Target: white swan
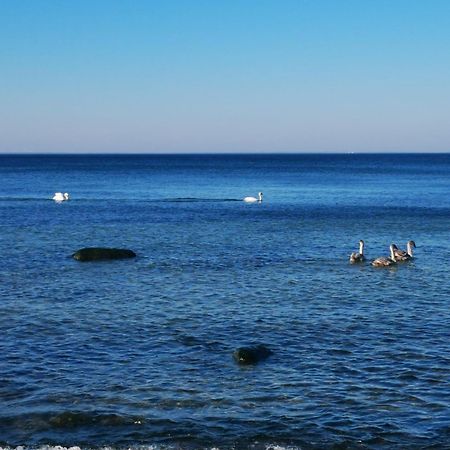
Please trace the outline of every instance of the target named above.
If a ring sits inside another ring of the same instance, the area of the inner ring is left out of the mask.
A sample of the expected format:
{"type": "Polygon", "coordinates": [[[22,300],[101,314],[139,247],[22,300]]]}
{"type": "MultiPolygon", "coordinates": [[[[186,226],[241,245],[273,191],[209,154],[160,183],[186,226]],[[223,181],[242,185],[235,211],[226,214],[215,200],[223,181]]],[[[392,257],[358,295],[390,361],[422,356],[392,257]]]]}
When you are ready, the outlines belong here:
{"type": "Polygon", "coordinates": [[[250,203],[258,202],[262,202],[263,197],[263,193],[261,192],[258,193],[258,198],[252,197],[253,196],[246,197],[242,200],[245,202],[250,203]]]}
{"type": "Polygon", "coordinates": [[[365,241],[361,240],[359,242],[359,252],[353,252],[350,256],[350,263],[353,264],[362,262],[365,260],[364,251],[364,242],[365,241]]]}
{"type": "Polygon", "coordinates": [[[60,202],[69,200],[69,195],[68,193],[64,193],[64,194],[60,192],[56,192],[58,193],[55,193],[52,199],[57,202],[60,202]]]}
{"type": "Polygon", "coordinates": [[[387,267],[393,265],[397,264],[396,263],[394,252],[395,245],[391,243],[390,248],[390,257],[380,257],[376,259],[372,262],[372,266],[377,267],[387,267]]]}
{"type": "Polygon", "coordinates": [[[415,249],[416,245],[415,242],[411,240],[407,242],[407,250],[406,252],[402,250],[398,249],[398,248],[394,243],[394,253],[396,261],[404,261],[409,260],[413,258],[413,246],[415,249]]]}

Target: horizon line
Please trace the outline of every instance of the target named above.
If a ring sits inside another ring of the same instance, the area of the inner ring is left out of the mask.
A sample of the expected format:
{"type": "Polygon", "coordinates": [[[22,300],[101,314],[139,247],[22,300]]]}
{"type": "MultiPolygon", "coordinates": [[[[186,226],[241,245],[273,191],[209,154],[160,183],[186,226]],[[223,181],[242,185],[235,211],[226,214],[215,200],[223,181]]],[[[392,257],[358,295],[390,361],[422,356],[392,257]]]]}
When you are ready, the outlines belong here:
{"type": "Polygon", "coordinates": [[[237,156],[288,155],[450,155],[450,150],[446,151],[435,151],[431,152],[419,151],[328,151],[313,152],[309,151],[275,152],[270,151],[228,152],[163,152],[74,152],[29,152],[25,151],[19,152],[0,152],[0,156],[229,156],[233,155],[237,156]]]}

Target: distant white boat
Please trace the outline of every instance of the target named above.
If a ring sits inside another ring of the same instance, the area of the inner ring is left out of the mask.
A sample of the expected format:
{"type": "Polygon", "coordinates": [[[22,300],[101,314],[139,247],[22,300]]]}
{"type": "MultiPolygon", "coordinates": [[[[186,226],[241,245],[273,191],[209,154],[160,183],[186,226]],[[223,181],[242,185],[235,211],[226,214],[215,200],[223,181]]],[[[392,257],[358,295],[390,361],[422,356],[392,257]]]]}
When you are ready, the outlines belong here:
{"type": "Polygon", "coordinates": [[[60,202],[69,200],[69,195],[68,193],[64,193],[58,192],[56,193],[55,193],[52,199],[57,202],[60,202]]]}

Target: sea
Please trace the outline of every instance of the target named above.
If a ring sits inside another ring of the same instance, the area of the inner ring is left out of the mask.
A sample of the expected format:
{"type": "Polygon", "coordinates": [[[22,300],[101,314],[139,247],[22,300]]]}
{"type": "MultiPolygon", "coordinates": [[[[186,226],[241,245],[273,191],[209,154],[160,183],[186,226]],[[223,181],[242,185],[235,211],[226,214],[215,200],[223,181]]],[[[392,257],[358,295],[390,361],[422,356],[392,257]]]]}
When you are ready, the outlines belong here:
{"type": "Polygon", "coordinates": [[[4,449],[132,449],[139,450],[450,449],[450,154],[303,154],[191,155],[0,155],[0,447],[4,449]],[[75,261],[71,254],[84,247],[128,248],[138,255],[132,259],[90,262],[75,261]],[[391,242],[403,250],[410,239],[416,243],[412,260],[386,268],[371,267],[371,260],[388,255],[391,242]],[[255,364],[241,365],[232,357],[237,348],[265,345],[273,354],[255,364]],[[349,265],[349,255],[358,250],[358,240],[364,239],[366,263],[349,265]],[[70,200],[59,203],[51,200],[55,192],[69,192],[70,200]],[[245,203],[242,199],[263,192],[263,202],[245,203]]]}

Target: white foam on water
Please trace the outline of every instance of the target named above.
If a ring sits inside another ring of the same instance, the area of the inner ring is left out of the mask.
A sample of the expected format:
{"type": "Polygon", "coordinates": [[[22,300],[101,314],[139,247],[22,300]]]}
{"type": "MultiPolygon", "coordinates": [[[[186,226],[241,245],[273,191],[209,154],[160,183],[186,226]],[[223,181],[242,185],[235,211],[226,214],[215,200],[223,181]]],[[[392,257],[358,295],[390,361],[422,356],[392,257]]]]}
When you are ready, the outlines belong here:
{"type": "Polygon", "coordinates": [[[286,447],[278,445],[267,445],[266,448],[266,450],[301,450],[301,448],[299,447],[288,446],[286,447]]]}

